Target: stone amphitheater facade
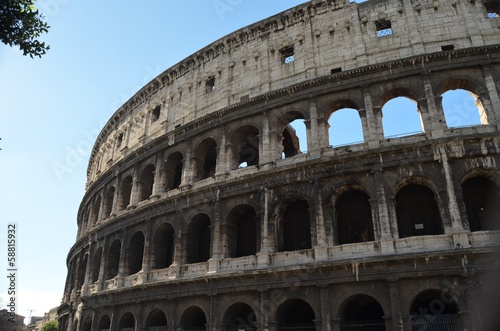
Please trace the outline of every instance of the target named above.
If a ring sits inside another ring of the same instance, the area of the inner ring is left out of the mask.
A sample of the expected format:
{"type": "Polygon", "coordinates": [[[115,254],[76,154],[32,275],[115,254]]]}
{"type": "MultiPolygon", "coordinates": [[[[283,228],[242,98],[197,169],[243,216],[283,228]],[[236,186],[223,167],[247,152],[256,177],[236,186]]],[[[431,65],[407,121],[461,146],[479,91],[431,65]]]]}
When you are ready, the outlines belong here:
{"type": "Polygon", "coordinates": [[[68,275],[59,315],[60,329],[73,331],[108,330],[422,330],[441,324],[452,330],[478,330],[484,326],[483,309],[491,273],[499,268],[495,256],[498,241],[500,136],[500,23],[498,2],[451,0],[371,0],[360,4],[332,0],[310,1],[231,33],[184,59],[155,78],[113,114],[97,138],[89,161],[86,192],[78,212],[78,236],[67,257],[68,275]],[[384,135],[384,104],[399,96],[415,101],[423,132],[397,137],[384,135]],[[445,115],[441,95],[453,89],[467,90],[475,97],[480,124],[451,128],[445,115]],[[328,120],[333,113],[348,107],[358,111],[363,142],[338,147],[330,146],[328,120]],[[296,119],[304,120],[307,139],[301,141],[289,124],[296,119]]]}

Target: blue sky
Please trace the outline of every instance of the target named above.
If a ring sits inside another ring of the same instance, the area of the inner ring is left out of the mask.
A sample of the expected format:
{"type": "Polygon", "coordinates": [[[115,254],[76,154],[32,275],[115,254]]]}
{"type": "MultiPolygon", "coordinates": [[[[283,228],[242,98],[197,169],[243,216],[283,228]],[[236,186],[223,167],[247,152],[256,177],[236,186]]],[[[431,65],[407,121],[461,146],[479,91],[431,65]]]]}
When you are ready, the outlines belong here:
{"type": "MultiPolygon", "coordinates": [[[[100,1],[45,0],[37,2],[37,7],[44,13],[51,28],[41,39],[49,43],[52,49],[42,59],[25,57],[16,49],[0,44],[0,173],[0,238],[2,242],[0,250],[0,269],[6,271],[5,240],[8,223],[17,223],[18,251],[18,313],[22,315],[39,315],[60,304],[66,276],[66,256],[76,237],[76,214],[84,192],[87,164],[90,150],[98,133],[111,114],[141,87],[163,71],[199,49],[235,30],[304,2],[300,0],[277,1],[247,0],[163,1],[100,1]]],[[[5,307],[7,279],[0,276],[0,308],[5,307]]]]}

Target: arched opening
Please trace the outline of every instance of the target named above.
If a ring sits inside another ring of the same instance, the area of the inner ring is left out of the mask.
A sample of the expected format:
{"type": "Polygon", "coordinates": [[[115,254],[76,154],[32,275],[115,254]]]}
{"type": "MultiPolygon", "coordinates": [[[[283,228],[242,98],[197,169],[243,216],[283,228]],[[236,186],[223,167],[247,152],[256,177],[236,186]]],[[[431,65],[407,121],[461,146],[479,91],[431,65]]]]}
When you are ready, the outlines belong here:
{"type": "Polygon", "coordinates": [[[335,204],[338,228],[338,239],[340,244],[374,241],[374,234],[369,197],[366,193],[357,190],[353,190],[344,193],[340,195],[335,204]]]}
{"type": "Polygon", "coordinates": [[[217,157],[217,145],[214,139],[209,138],[200,143],[196,149],[195,154],[195,180],[200,180],[205,179],[211,177],[215,174],[216,169],[217,157]]]}
{"type": "Polygon", "coordinates": [[[154,309],[156,310],[151,311],[146,320],[146,327],[148,331],[167,331],[167,320],[165,315],[164,312],[159,309],[154,309]]]}
{"type": "Polygon", "coordinates": [[[105,197],[103,215],[104,215],[103,218],[106,218],[110,216],[112,211],[113,202],[114,202],[115,189],[114,185],[107,190],[105,197]]]}
{"type": "Polygon", "coordinates": [[[300,199],[289,203],[286,207],[283,213],[282,228],[282,247],[281,251],[291,251],[311,248],[311,225],[309,211],[309,205],[307,201],[300,199]]]}
{"type": "Polygon", "coordinates": [[[424,129],[421,115],[416,102],[409,98],[405,97],[397,97],[390,100],[383,105],[382,110],[383,117],[382,120],[383,129],[385,138],[394,138],[416,134],[424,132],[424,129]]]}
{"type": "Polygon", "coordinates": [[[425,235],[437,235],[443,233],[442,223],[434,193],[430,189],[425,186],[416,184],[409,184],[403,188],[397,193],[395,198],[397,218],[399,234],[400,238],[425,235]]]}
{"type": "Polygon", "coordinates": [[[130,313],[125,313],[122,317],[119,323],[118,330],[123,331],[134,331],[135,329],[135,320],[134,316],[130,313]]]}
{"type": "Polygon", "coordinates": [[[241,205],[234,208],[228,215],[229,232],[227,237],[230,257],[239,257],[253,255],[257,254],[258,239],[260,232],[258,229],[256,218],[256,213],[253,207],[246,205],[241,205]]]}
{"type": "Polygon", "coordinates": [[[309,304],[303,300],[299,299],[290,299],[285,302],[279,307],[277,311],[276,320],[278,324],[278,331],[298,330],[305,331],[316,331],[315,322],[315,314],[313,310],[309,304]]]}
{"type": "Polygon", "coordinates": [[[116,239],[112,244],[109,249],[107,256],[108,257],[107,261],[106,274],[105,279],[108,280],[113,278],[117,276],[118,274],[119,263],[120,257],[121,247],[121,243],[119,239],[116,239]]]}
{"type": "Polygon", "coordinates": [[[81,331],[92,331],[92,319],[91,317],[87,317],[83,323],[81,329],[81,331]]]}
{"type": "Polygon", "coordinates": [[[234,132],[232,136],[231,141],[232,156],[230,160],[231,164],[231,169],[235,169],[244,167],[249,166],[258,165],[259,161],[259,132],[257,128],[248,125],[240,128],[234,132]]]}
{"type": "Polygon", "coordinates": [[[211,255],[211,222],[209,217],[205,214],[199,214],[193,218],[191,222],[188,227],[187,234],[187,263],[192,263],[207,262],[211,255]]]}
{"type": "Polygon", "coordinates": [[[336,147],[363,143],[364,137],[361,119],[358,111],[353,108],[343,108],[335,111],[331,114],[328,121],[329,127],[328,131],[329,137],[329,146],[336,147]]]}
{"type": "Polygon", "coordinates": [[[500,187],[490,180],[484,177],[475,177],[467,180],[462,184],[463,196],[466,208],[470,231],[495,230],[500,230],[500,223],[498,219],[500,215],[500,187]]]}
{"type": "Polygon", "coordinates": [[[244,303],[236,303],[228,308],[224,316],[223,323],[225,331],[250,331],[257,330],[257,317],[253,309],[248,305],[244,303]]]}
{"type": "Polygon", "coordinates": [[[85,254],[84,258],[80,263],[78,269],[77,288],[78,291],[84,283],[85,281],[85,275],[88,262],[88,254],[85,254]]]}
{"type": "Polygon", "coordinates": [[[153,249],[153,262],[152,260],[153,269],[161,269],[169,267],[173,263],[174,245],[174,229],[170,224],[164,223],[157,230],[154,236],[153,249]]]}
{"type": "Polygon", "coordinates": [[[341,316],[340,331],[359,331],[370,330],[385,331],[384,311],[379,303],[373,298],[367,295],[356,295],[348,300],[345,304],[341,312],[341,316]]]}
{"type": "Polygon", "coordinates": [[[99,195],[93,205],[92,212],[92,225],[94,226],[97,224],[100,210],[101,201],[101,197],[99,195]]]}
{"type": "Polygon", "coordinates": [[[99,247],[94,254],[92,262],[91,279],[91,283],[93,283],[97,282],[99,278],[99,274],[102,256],[102,247],[99,247]]]}
{"type": "Polygon", "coordinates": [[[205,314],[201,308],[193,306],[187,309],[183,314],[180,321],[180,325],[185,331],[189,331],[206,330],[206,323],[207,323],[205,314]]]}
{"type": "Polygon", "coordinates": [[[278,120],[277,127],[282,128],[281,135],[282,154],[282,158],[286,158],[294,156],[298,154],[307,152],[308,148],[307,141],[307,131],[303,115],[298,112],[290,112],[285,114],[280,118],[278,120]]]}
{"type": "Polygon", "coordinates": [[[99,323],[98,326],[98,331],[108,331],[110,330],[110,326],[111,322],[109,317],[110,316],[106,315],[101,318],[99,323]]]}
{"type": "Polygon", "coordinates": [[[141,177],[139,188],[140,192],[139,193],[139,201],[143,201],[148,199],[152,195],[154,183],[155,170],[155,166],[151,164],[150,164],[144,168],[142,172],[141,177]]]}
{"type": "Polygon", "coordinates": [[[127,269],[126,274],[131,275],[139,272],[142,268],[144,250],[145,240],[144,236],[142,232],[136,232],[132,237],[129,244],[127,254],[127,269]]]}
{"type": "Polygon", "coordinates": [[[462,89],[456,89],[450,90],[442,94],[442,106],[446,122],[448,128],[462,127],[482,125],[488,124],[488,121],[484,107],[478,96],[469,91],[462,89]]]}
{"type": "Polygon", "coordinates": [[[120,189],[119,208],[121,210],[125,209],[130,203],[130,202],[133,180],[132,176],[126,176],[122,181],[120,189]]]}
{"type": "Polygon", "coordinates": [[[165,164],[164,173],[165,192],[166,191],[175,189],[179,187],[182,181],[183,163],[183,156],[181,152],[175,152],[169,156],[165,164]]]}
{"type": "Polygon", "coordinates": [[[439,290],[426,290],[415,297],[411,306],[410,315],[410,322],[412,331],[423,330],[443,330],[458,331],[463,329],[460,317],[458,307],[454,299],[449,293],[439,290]]]}

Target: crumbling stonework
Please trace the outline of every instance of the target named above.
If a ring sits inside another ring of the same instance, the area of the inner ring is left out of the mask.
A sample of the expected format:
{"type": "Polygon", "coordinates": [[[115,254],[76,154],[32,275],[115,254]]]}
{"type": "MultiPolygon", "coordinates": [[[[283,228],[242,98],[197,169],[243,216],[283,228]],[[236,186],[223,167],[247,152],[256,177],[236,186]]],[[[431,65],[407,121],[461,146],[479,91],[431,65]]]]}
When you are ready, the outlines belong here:
{"type": "Polygon", "coordinates": [[[483,325],[480,297],[490,273],[498,268],[494,253],[499,234],[500,90],[500,18],[493,17],[498,7],[478,1],[449,1],[373,0],[360,4],[337,1],[311,1],[237,31],[195,53],[155,78],[114,114],[97,138],[89,164],[87,190],[78,213],[78,236],[68,255],[69,272],[59,316],[60,330],[274,330],[348,330],[369,324],[373,330],[415,330],[434,323],[445,323],[455,330],[479,330],[483,325]],[[415,100],[422,123],[422,133],[391,138],[384,134],[383,106],[397,96],[415,100]],[[461,88],[474,94],[481,124],[467,127],[448,127],[441,99],[444,92],[461,88]],[[329,146],[329,116],[344,107],[358,110],[364,142],[338,147],[329,146]],[[302,142],[288,124],[297,119],[304,119],[307,139],[302,142]],[[305,142],[307,152],[298,150],[305,142]]]}

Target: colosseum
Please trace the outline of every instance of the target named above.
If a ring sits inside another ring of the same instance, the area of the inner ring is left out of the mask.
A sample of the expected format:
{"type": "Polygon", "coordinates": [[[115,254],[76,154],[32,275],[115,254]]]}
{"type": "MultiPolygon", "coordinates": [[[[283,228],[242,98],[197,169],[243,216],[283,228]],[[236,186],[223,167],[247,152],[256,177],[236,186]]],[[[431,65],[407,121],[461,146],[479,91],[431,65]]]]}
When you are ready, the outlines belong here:
{"type": "Polygon", "coordinates": [[[78,211],[78,235],[67,257],[68,274],[59,314],[60,330],[76,331],[287,330],[484,330],[489,320],[485,313],[496,277],[500,202],[500,23],[498,1],[462,0],[372,0],[355,4],[344,0],[316,0],[307,2],[229,34],[182,60],[151,81],[115,112],[97,137],[88,165],[86,192],[78,211]],[[414,108],[404,122],[416,119],[419,131],[394,135],[388,134],[389,103],[396,99],[408,100],[414,108]],[[458,126],[454,117],[467,118],[466,114],[447,111],[444,101],[447,92],[468,91],[477,121],[458,126]],[[347,125],[350,131],[359,131],[360,141],[337,145],[330,137],[347,125]],[[335,115],[345,111],[355,115],[357,122],[348,125],[335,115]],[[302,135],[293,123],[303,124],[302,135]]]}

